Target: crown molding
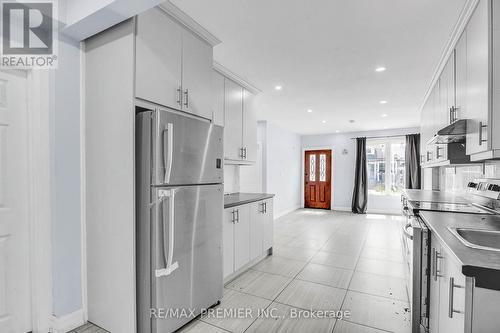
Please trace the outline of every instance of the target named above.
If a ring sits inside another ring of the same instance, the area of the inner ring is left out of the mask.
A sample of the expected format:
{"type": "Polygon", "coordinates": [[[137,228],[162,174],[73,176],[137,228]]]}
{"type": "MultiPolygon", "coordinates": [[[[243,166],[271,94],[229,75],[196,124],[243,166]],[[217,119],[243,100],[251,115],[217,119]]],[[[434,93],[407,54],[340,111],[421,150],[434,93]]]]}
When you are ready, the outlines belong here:
{"type": "Polygon", "coordinates": [[[262,92],[260,89],[253,84],[249,82],[245,79],[241,77],[216,61],[214,61],[213,64],[213,69],[229,79],[230,79],[238,84],[253,94],[258,94],[262,92]]]}
{"type": "Polygon", "coordinates": [[[437,66],[436,67],[430,84],[424,96],[424,98],[420,106],[420,110],[422,110],[439,78],[446,64],[458,41],[465,29],[480,0],[467,0],[463,7],[458,19],[446,44],[437,66]]]}
{"type": "Polygon", "coordinates": [[[192,18],[176,6],[169,1],[167,1],[159,5],[159,9],[160,8],[177,21],[184,26],[193,32],[199,37],[205,41],[213,47],[221,43],[222,41],[198,23],[192,18]]]}

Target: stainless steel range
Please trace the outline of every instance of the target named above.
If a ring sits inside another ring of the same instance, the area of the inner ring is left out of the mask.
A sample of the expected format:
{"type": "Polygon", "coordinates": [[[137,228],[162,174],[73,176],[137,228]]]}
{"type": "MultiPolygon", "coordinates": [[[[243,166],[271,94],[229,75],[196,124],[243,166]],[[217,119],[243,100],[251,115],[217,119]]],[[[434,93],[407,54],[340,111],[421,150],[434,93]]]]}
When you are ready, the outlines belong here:
{"type": "Polygon", "coordinates": [[[402,196],[403,215],[405,216],[402,227],[402,241],[403,255],[407,269],[407,291],[412,313],[412,333],[428,332],[429,304],[430,248],[431,244],[429,230],[419,215],[419,211],[430,211],[485,215],[500,214],[500,179],[477,179],[467,185],[463,196],[434,191],[406,190],[402,196]]]}

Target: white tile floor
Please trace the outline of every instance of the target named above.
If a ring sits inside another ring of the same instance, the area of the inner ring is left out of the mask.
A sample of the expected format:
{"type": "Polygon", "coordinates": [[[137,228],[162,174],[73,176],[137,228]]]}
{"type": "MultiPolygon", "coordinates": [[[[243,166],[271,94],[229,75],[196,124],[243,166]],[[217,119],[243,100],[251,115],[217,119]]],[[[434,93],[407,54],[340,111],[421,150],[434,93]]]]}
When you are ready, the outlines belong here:
{"type": "Polygon", "coordinates": [[[274,236],[274,255],[266,259],[230,283],[226,285],[222,302],[219,307],[226,309],[249,308],[252,314],[244,318],[200,318],[182,329],[182,333],[217,332],[315,332],[341,333],[372,332],[410,332],[410,317],[408,300],[404,283],[404,271],[399,238],[400,217],[379,215],[355,215],[347,213],[318,210],[298,210],[275,221],[274,236]],[[350,312],[350,316],[342,319],[328,318],[319,319],[293,318],[292,314],[302,310],[303,317],[316,310],[341,310],[350,312]],[[274,318],[266,317],[260,313],[266,309],[274,318]]]}

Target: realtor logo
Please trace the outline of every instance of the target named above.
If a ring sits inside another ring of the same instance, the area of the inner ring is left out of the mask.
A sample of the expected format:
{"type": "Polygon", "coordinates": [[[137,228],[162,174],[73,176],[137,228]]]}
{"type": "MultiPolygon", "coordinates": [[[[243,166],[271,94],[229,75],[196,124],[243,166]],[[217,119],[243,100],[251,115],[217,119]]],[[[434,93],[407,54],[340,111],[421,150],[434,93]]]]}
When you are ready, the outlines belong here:
{"type": "Polygon", "coordinates": [[[49,0],[42,1],[32,0],[29,2],[16,2],[9,0],[4,0],[1,7],[2,11],[1,15],[2,21],[2,54],[0,64],[2,67],[25,68],[54,68],[57,57],[55,53],[55,41],[57,36],[55,31],[56,23],[54,16],[56,7],[54,2],[49,0]]]}

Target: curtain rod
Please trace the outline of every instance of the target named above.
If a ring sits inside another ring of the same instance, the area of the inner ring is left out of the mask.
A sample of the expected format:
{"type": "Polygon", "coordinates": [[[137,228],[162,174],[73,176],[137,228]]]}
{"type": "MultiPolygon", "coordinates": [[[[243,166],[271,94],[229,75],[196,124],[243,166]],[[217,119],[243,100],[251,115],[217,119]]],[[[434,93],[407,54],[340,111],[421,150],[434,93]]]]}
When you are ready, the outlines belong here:
{"type": "MultiPolygon", "coordinates": [[[[372,139],[387,138],[402,137],[406,137],[406,135],[411,135],[420,134],[418,133],[411,133],[413,134],[408,134],[394,135],[382,136],[378,136],[366,137],[366,139],[372,139]]],[[[359,138],[363,138],[361,137],[353,137],[349,139],[353,139],[352,140],[359,138]]]]}

